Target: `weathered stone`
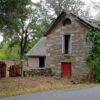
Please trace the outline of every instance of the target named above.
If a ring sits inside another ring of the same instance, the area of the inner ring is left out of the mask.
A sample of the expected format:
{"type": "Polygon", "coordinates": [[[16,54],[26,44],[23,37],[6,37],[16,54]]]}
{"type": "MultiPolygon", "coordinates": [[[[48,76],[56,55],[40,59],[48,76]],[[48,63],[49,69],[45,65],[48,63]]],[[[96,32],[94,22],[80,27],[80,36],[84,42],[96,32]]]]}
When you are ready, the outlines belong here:
{"type": "Polygon", "coordinates": [[[48,66],[49,68],[49,66],[54,68],[53,71],[56,75],[60,75],[61,77],[61,63],[64,62],[71,62],[72,64],[72,78],[73,80],[77,80],[79,81],[85,79],[88,74],[90,69],[89,68],[86,64],[85,59],[86,56],[85,56],[90,47],[86,40],[86,34],[88,30],[85,26],[79,23],[76,18],[70,15],[69,15],[65,17],[69,17],[71,19],[72,23],[73,24],[64,26],[62,25],[62,21],[57,25],[56,26],[47,37],[47,54],[48,52],[46,59],[46,66],[48,66]],[[69,55],[64,55],[62,52],[62,40],[63,42],[62,37],[66,34],[71,34],[72,38],[71,36],[71,54],[69,55]]]}

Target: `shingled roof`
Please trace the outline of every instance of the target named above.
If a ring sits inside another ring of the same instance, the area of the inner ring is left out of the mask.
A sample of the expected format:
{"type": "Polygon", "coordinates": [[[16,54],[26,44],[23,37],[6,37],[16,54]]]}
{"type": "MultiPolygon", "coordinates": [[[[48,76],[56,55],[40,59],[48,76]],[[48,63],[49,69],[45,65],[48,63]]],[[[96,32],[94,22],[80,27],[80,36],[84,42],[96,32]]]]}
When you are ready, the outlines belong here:
{"type": "Polygon", "coordinates": [[[42,37],[36,44],[37,45],[33,46],[33,48],[25,55],[30,56],[46,56],[46,48],[47,50],[46,45],[46,37],[42,37]]]}

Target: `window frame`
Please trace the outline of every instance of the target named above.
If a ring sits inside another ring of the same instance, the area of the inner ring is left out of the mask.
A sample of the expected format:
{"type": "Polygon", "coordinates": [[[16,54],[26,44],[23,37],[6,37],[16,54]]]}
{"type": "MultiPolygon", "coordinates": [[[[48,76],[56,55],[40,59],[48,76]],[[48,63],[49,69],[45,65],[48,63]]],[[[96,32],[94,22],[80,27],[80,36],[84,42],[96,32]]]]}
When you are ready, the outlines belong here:
{"type": "Polygon", "coordinates": [[[66,33],[68,34],[64,34],[62,37],[62,54],[71,54],[72,52],[72,34],[68,33],[70,34],[66,33]],[[68,49],[68,53],[65,53],[65,36],[67,35],[71,36],[69,38],[68,49]]]}

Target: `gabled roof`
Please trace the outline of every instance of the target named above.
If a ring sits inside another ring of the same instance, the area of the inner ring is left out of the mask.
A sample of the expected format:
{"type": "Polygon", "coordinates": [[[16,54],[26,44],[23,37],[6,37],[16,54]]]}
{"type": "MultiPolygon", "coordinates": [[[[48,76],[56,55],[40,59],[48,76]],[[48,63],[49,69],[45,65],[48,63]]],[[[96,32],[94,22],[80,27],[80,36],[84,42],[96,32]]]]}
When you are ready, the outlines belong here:
{"type": "Polygon", "coordinates": [[[42,37],[35,45],[36,46],[32,46],[34,47],[25,55],[30,56],[46,56],[46,37],[42,37]]]}
{"type": "Polygon", "coordinates": [[[100,30],[100,27],[96,26],[98,25],[93,24],[88,21],[83,19],[76,15],[72,13],[69,14],[71,14],[77,18],[81,23],[89,28],[96,30],[100,30]]]}
{"type": "MultiPolygon", "coordinates": [[[[61,13],[55,20],[51,25],[50,27],[44,35],[45,36],[47,36],[49,33],[50,35],[50,33],[54,28],[62,19],[63,18],[65,17],[67,13],[63,11],[62,13],[61,11],[61,13]]],[[[87,27],[95,30],[100,30],[100,27],[93,25],[87,21],[72,13],[68,13],[70,14],[78,19],[78,21],[87,27]]]]}
{"type": "MultiPolygon", "coordinates": [[[[46,43],[47,40],[46,37],[42,37],[36,44],[26,55],[29,56],[46,56],[46,52],[47,48],[46,43]]],[[[57,18],[51,25],[50,27],[44,35],[45,36],[46,36],[51,33],[51,32],[54,28],[62,19],[63,18],[65,17],[67,13],[65,12],[61,12],[61,13],[57,18]]],[[[73,16],[76,17],[78,21],[87,27],[95,30],[100,30],[100,27],[96,26],[85,20],[72,13],[69,13],[73,16]]]]}
{"type": "Polygon", "coordinates": [[[47,36],[52,30],[61,20],[65,15],[66,17],[66,13],[62,11],[60,15],[53,21],[50,27],[46,32],[44,35],[45,36],[47,36]]]}

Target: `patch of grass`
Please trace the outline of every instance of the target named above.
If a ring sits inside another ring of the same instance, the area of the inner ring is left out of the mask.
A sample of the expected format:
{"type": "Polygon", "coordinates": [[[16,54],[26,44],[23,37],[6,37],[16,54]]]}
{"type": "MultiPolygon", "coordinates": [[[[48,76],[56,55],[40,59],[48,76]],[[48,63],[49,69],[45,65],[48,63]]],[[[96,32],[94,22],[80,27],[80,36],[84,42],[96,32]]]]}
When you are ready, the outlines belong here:
{"type": "Polygon", "coordinates": [[[78,88],[90,86],[95,86],[95,84],[88,84],[90,83],[84,84],[74,84],[74,85],[70,83],[68,83],[68,81],[61,79],[62,80],[57,80],[53,78],[49,77],[35,77],[33,78],[7,78],[0,80],[0,97],[12,96],[24,94],[28,93],[32,93],[45,91],[54,90],[66,89],[69,88],[67,89],[72,88],[78,88]]]}

